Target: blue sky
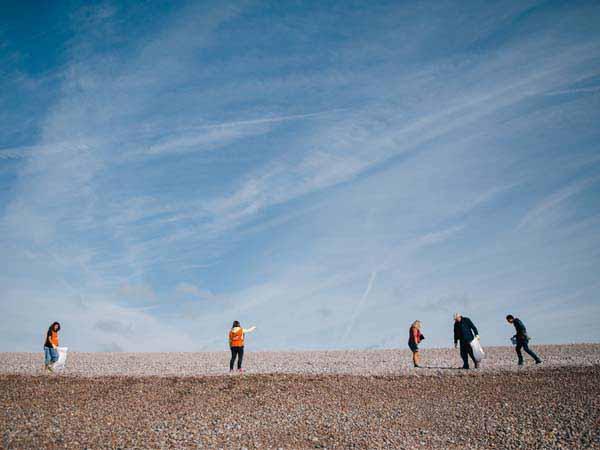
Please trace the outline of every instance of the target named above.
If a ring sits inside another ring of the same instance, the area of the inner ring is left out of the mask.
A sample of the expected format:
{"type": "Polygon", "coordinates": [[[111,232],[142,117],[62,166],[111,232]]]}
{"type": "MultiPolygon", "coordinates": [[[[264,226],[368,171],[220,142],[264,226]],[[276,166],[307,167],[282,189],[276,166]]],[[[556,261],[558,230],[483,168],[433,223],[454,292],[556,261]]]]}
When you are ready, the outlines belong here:
{"type": "Polygon", "coordinates": [[[478,324],[484,345],[506,344],[512,333],[503,318],[508,312],[523,318],[536,343],[600,341],[600,27],[600,3],[591,1],[438,2],[323,1],[233,2],[18,2],[2,2],[0,28],[0,291],[0,315],[5,323],[1,351],[38,351],[45,328],[55,319],[63,323],[63,343],[76,350],[185,351],[225,349],[225,335],[232,320],[259,327],[249,342],[253,349],[371,348],[405,347],[410,322],[420,318],[430,346],[450,346],[453,311],[460,311],[478,324]]]}

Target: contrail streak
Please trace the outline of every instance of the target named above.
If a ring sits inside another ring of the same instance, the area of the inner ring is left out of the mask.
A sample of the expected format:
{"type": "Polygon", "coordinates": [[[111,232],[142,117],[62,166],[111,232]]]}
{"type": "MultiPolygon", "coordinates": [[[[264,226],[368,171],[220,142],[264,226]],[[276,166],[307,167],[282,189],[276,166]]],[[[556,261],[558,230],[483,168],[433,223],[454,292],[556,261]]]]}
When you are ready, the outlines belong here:
{"type": "Polygon", "coordinates": [[[245,120],[226,122],[215,124],[203,125],[190,128],[197,129],[203,129],[220,128],[233,127],[243,125],[249,125],[265,123],[280,122],[293,120],[320,116],[330,114],[336,112],[344,111],[347,109],[339,108],[340,109],[335,109],[311,113],[300,114],[279,116],[245,120]]]}
{"type": "Polygon", "coordinates": [[[347,338],[355,324],[358,314],[362,308],[368,297],[371,291],[377,276],[378,272],[375,270],[371,272],[370,277],[364,292],[362,296],[354,310],[352,316],[350,323],[343,337],[343,341],[347,338]]]}
{"type": "MultiPolygon", "coordinates": [[[[165,131],[171,134],[194,130],[233,128],[237,126],[254,125],[266,123],[275,123],[295,120],[307,118],[317,117],[347,110],[346,107],[310,113],[278,116],[210,124],[167,129],[165,131]]],[[[72,150],[87,151],[91,150],[88,145],[75,145],[63,142],[52,142],[42,146],[38,146],[18,148],[0,148],[0,160],[5,160],[26,158],[36,155],[57,154],[63,152],[72,150]]]]}

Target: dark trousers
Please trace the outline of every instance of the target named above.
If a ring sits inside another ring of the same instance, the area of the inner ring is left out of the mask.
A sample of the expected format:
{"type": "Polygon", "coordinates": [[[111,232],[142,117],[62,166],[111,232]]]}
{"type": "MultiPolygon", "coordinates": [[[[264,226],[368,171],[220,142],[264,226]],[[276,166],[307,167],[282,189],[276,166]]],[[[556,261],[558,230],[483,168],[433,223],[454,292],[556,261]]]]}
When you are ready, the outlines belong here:
{"type": "Polygon", "coordinates": [[[237,356],[237,368],[241,370],[244,352],[244,348],[243,346],[241,347],[230,347],[231,351],[230,368],[230,370],[233,370],[235,361],[237,356]]]}
{"type": "Polygon", "coordinates": [[[523,360],[522,349],[533,358],[536,362],[541,361],[539,357],[528,347],[528,341],[526,340],[517,340],[516,348],[516,352],[518,356],[518,362],[519,364],[523,364],[523,360]]]}
{"type": "Polygon", "coordinates": [[[463,368],[469,368],[469,364],[468,357],[470,356],[474,363],[477,365],[477,363],[475,360],[472,347],[471,348],[470,342],[461,339],[460,342],[460,354],[463,361],[463,368]]]}

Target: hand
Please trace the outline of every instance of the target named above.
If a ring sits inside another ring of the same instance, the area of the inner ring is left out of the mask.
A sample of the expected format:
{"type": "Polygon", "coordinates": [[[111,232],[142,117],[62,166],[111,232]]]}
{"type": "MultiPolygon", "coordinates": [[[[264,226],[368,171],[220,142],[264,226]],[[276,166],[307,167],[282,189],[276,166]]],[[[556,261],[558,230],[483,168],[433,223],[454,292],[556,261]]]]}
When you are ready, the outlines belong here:
{"type": "Polygon", "coordinates": [[[425,338],[424,334],[423,336],[422,334],[420,337],[420,340],[424,340],[425,338]]]}
{"type": "Polygon", "coordinates": [[[476,334],[475,339],[478,339],[479,341],[480,338],[478,334],[477,336],[476,334]]]}
{"type": "Polygon", "coordinates": [[[455,344],[455,349],[458,348],[458,344],[456,341],[455,343],[454,346],[455,344]]]}

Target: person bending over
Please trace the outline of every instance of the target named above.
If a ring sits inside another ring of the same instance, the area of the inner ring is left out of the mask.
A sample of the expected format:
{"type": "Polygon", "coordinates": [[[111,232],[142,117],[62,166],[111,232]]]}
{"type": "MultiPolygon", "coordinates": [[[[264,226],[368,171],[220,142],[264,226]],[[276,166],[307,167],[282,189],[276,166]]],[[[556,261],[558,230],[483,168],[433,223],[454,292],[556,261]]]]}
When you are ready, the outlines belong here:
{"type": "Polygon", "coordinates": [[[420,358],[418,345],[421,341],[425,339],[424,335],[421,332],[421,322],[417,319],[411,326],[409,330],[409,335],[408,346],[412,352],[412,356],[414,367],[417,368],[419,367],[420,358]]]}
{"type": "Polygon", "coordinates": [[[237,368],[238,372],[243,372],[242,365],[244,353],[244,342],[245,334],[253,331],[257,328],[253,326],[247,329],[242,328],[238,320],[234,321],[231,329],[229,333],[229,343],[231,352],[230,367],[230,372],[233,372],[234,368],[234,364],[237,356],[237,368]]]}
{"type": "Polygon", "coordinates": [[[520,319],[513,316],[509,314],[506,317],[507,322],[514,325],[516,333],[513,337],[516,342],[516,351],[518,358],[518,365],[523,365],[524,361],[523,360],[522,349],[528,354],[535,360],[536,364],[540,364],[542,361],[535,352],[530,349],[528,345],[529,339],[526,328],[524,324],[520,319]]]}
{"type": "Polygon", "coordinates": [[[477,329],[469,317],[464,317],[457,313],[454,316],[454,343],[456,348],[460,341],[460,354],[463,361],[463,369],[469,369],[469,363],[468,359],[470,356],[475,365],[475,369],[479,367],[479,363],[475,359],[472,348],[470,344],[475,338],[479,338],[477,329]]]}

